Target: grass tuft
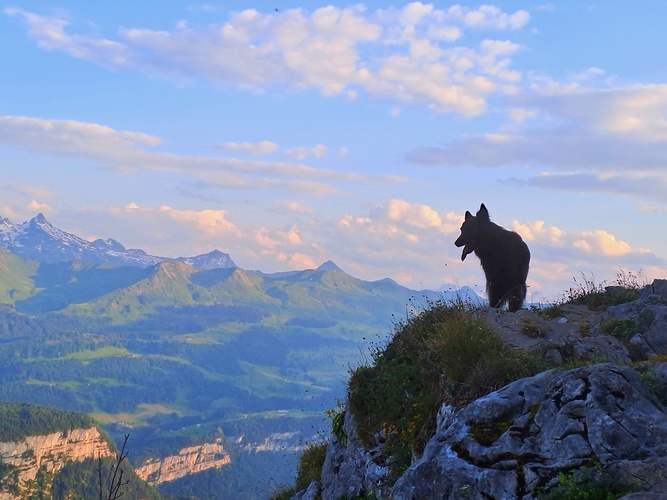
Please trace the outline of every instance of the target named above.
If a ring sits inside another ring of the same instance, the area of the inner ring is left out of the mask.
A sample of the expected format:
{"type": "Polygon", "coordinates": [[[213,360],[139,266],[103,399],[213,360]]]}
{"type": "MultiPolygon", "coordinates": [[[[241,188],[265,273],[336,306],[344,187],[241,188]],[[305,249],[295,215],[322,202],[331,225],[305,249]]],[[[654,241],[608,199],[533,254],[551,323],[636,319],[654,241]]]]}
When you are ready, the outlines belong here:
{"type": "Polygon", "coordinates": [[[594,274],[588,277],[583,273],[581,273],[582,279],[580,282],[573,276],[573,286],[568,289],[563,299],[563,303],[586,305],[590,310],[597,311],[610,306],[617,305],[635,300],[640,296],[642,290],[647,284],[647,280],[640,269],[636,274],[631,271],[620,270],[617,274],[616,280],[611,284],[604,281],[598,284],[595,281],[594,274]]]}
{"type": "Polygon", "coordinates": [[[371,351],[374,364],[361,366],[351,373],[348,390],[350,410],[355,421],[359,438],[369,448],[382,441],[384,458],[390,469],[390,480],[397,478],[409,465],[413,457],[421,454],[427,441],[436,430],[435,414],[442,403],[460,407],[517,379],[537,373],[546,368],[539,358],[513,349],[503,342],[501,337],[489,327],[478,310],[461,303],[455,304],[436,302],[430,304],[429,308],[397,324],[392,337],[386,346],[374,346],[371,351]]]}
{"type": "Polygon", "coordinates": [[[320,480],[325,459],[327,446],[326,442],[310,443],[303,452],[300,458],[297,470],[296,490],[299,491],[308,488],[311,482],[320,480]]]}
{"type": "Polygon", "coordinates": [[[613,500],[637,490],[637,486],[622,478],[616,474],[597,465],[584,467],[568,473],[561,472],[558,476],[558,481],[556,485],[539,493],[536,497],[540,500],[613,500]]]}

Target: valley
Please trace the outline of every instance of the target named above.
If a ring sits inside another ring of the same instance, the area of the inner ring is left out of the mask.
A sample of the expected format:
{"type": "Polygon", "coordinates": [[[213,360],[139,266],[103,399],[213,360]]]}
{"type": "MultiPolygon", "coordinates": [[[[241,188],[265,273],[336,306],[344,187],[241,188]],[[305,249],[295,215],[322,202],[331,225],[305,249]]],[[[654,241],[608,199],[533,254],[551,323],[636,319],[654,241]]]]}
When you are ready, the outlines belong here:
{"type": "Polygon", "coordinates": [[[129,434],[130,459],[135,468],[164,461],[194,447],[219,445],[225,451],[212,458],[219,465],[184,471],[158,484],[159,490],[174,495],[207,496],[207,487],[221,498],[239,498],[266,493],[292,481],[298,452],[308,443],[328,435],[330,423],[323,413],[344,397],[348,369],[360,364],[370,344],[379,343],[392,331],[393,322],[443,295],[410,290],[388,279],[368,283],[352,277],[329,261],[314,269],[272,275],[233,267],[195,268],[181,260],[162,260],[145,268],[83,261],[42,262],[24,259],[0,247],[0,401],[28,403],[84,413],[94,418],[117,443],[129,434]]]}

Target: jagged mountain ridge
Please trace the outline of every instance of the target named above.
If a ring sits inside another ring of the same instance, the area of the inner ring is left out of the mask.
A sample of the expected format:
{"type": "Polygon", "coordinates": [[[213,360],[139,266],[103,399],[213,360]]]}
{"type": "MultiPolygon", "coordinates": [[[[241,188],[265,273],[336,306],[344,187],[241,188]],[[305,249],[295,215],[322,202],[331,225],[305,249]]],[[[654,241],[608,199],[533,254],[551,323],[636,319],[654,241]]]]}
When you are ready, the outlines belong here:
{"type": "Polygon", "coordinates": [[[110,317],[114,323],[123,323],[156,314],[165,308],[176,308],[219,305],[252,307],[266,312],[289,311],[300,316],[354,314],[371,317],[382,314],[387,308],[401,310],[415,296],[420,303],[428,291],[418,292],[402,286],[390,279],[369,282],[352,277],[329,261],[317,268],[289,273],[265,274],[250,273],[238,267],[230,268],[198,269],[180,261],[166,260],[146,268],[85,263],[78,261],[29,266],[27,262],[0,248],[0,254],[12,259],[13,267],[24,272],[10,271],[0,264],[0,290],[8,290],[0,296],[0,302],[13,304],[17,311],[29,314],[39,314],[53,312],[88,316],[92,315],[110,317]],[[19,294],[9,286],[18,283],[23,286],[19,294]],[[25,264],[22,268],[16,262],[25,264]]]}
{"type": "MultiPolygon", "coordinates": [[[[358,279],[346,273],[329,259],[316,269],[299,270],[270,274],[239,269],[228,254],[217,250],[197,256],[172,259],[150,255],[139,249],[126,249],[118,240],[100,239],[90,242],[54,226],[41,214],[19,225],[0,217],[0,297],[2,302],[16,303],[17,309],[32,314],[68,309],[72,312],[94,307],[106,312],[132,309],[133,313],[123,317],[135,319],[145,313],[155,313],[155,307],[177,307],[198,304],[209,305],[213,303],[292,307],[303,310],[344,309],[375,309],[383,299],[403,305],[415,292],[388,278],[370,282],[358,279]],[[3,259],[12,264],[3,271],[3,259]]],[[[441,294],[444,298],[465,297],[478,298],[471,289],[465,288],[441,294]]]]}
{"type": "MultiPolygon", "coordinates": [[[[110,264],[124,266],[149,267],[169,258],[150,255],[140,249],[127,249],[119,242],[111,238],[95,240],[91,242],[53,226],[41,212],[29,221],[15,224],[8,219],[0,217],[0,246],[24,259],[47,263],[54,263],[78,260],[86,262],[110,264]]],[[[173,260],[181,261],[191,266],[204,269],[236,267],[229,255],[218,250],[192,257],[179,257],[173,260]]]]}

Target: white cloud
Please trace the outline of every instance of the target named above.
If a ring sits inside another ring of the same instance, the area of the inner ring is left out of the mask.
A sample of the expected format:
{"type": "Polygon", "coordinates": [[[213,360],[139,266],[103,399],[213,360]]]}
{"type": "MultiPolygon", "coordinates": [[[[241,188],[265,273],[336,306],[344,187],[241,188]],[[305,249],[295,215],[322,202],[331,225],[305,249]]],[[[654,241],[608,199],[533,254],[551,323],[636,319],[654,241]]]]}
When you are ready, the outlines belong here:
{"type": "Polygon", "coordinates": [[[253,155],[264,155],[272,153],[278,149],[278,145],[276,143],[269,141],[262,141],[257,143],[241,142],[227,142],[219,146],[219,149],[229,151],[240,153],[245,153],[253,155]]]}
{"type": "Polygon", "coordinates": [[[145,219],[149,217],[166,217],[173,221],[186,224],[194,228],[199,235],[205,239],[218,237],[224,235],[232,235],[238,237],[242,236],[241,230],[225,218],[230,214],[225,210],[214,210],[210,209],[196,210],[189,210],[175,209],[167,205],[163,205],[157,208],[146,207],[142,207],[135,203],[131,202],[120,208],[111,208],[109,212],[117,216],[126,217],[130,216],[135,218],[140,216],[145,219]]]}
{"type": "Polygon", "coordinates": [[[651,252],[645,249],[634,249],[626,242],[605,230],[600,229],[588,230],[575,233],[568,233],[562,229],[555,226],[546,226],[544,221],[539,220],[524,223],[514,220],[511,229],[520,234],[529,245],[534,244],[546,248],[550,248],[552,252],[561,249],[575,250],[569,254],[575,257],[598,258],[613,258],[632,255],[640,256],[651,252]]]}
{"type": "MultiPolygon", "coordinates": [[[[167,249],[172,256],[204,253],[216,248],[229,252],[239,265],[269,271],[311,268],[330,258],[356,276],[371,280],[388,276],[411,288],[436,287],[441,283],[476,284],[480,292],[484,287],[484,273],[474,260],[460,261],[460,251],[454,244],[463,214],[441,213],[426,205],[408,203],[404,200],[390,200],[363,214],[348,213],[334,220],[314,220],[304,223],[273,226],[267,221],[258,227],[243,221],[243,213],[231,214],[223,210],[194,210],[164,206],[146,207],[133,203],[109,210],[111,218],[99,223],[100,212],[87,210],[79,214],[97,221],[94,227],[104,227],[112,238],[121,227],[124,235],[130,227],[131,239],[121,241],[160,256],[167,249]]],[[[644,270],[649,276],[664,276],[667,266],[648,249],[634,247],[609,231],[596,228],[570,232],[543,221],[513,221],[510,227],[520,233],[530,247],[532,257],[529,278],[530,293],[547,294],[555,300],[577,280],[580,273],[594,276],[597,284],[607,279],[610,283],[619,269],[644,270]]]]}
{"type": "Polygon", "coordinates": [[[225,219],[228,214],[227,210],[214,210],[210,209],[198,210],[177,210],[165,205],[159,208],[159,212],[166,213],[172,220],[193,224],[198,228],[198,230],[211,236],[218,236],[222,234],[232,233],[237,236],[241,236],[241,231],[231,222],[225,219]]]}
{"type": "Polygon", "coordinates": [[[295,201],[285,201],[274,204],[275,209],[286,212],[296,213],[303,214],[314,214],[314,209],[299,202],[295,201]]]}
{"type": "Polygon", "coordinates": [[[51,198],[55,197],[55,193],[51,190],[34,186],[11,184],[8,185],[0,186],[0,189],[19,195],[25,198],[35,199],[36,198],[51,198]]]}
{"type": "Polygon", "coordinates": [[[331,225],[320,227],[316,238],[326,249],[325,254],[362,275],[377,279],[386,276],[399,280],[402,284],[420,289],[437,280],[451,283],[451,272],[447,267],[447,263],[455,264],[460,254],[453,244],[463,216],[451,213],[442,214],[428,205],[411,203],[404,200],[394,199],[374,207],[366,214],[346,214],[340,217],[331,225]]]}
{"type": "MultiPolygon", "coordinates": [[[[74,212],[59,210],[59,219],[76,221],[75,225],[79,227],[84,220],[86,226],[95,228],[95,237],[111,237],[117,239],[129,248],[140,248],[153,255],[174,257],[181,256],[189,256],[208,252],[215,248],[230,252],[236,257],[243,254],[241,250],[247,247],[252,236],[233,221],[231,215],[227,210],[178,208],[166,205],[158,206],[149,206],[131,202],[121,206],[111,206],[104,209],[95,209],[84,207],[74,212]],[[104,234],[98,234],[100,227],[104,228],[104,234]]],[[[86,230],[74,230],[75,234],[86,234],[86,230]]]]}
{"type": "Polygon", "coordinates": [[[255,250],[250,244],[251,252],[264,258],[270,258],[273,262],[282,266],[288,265],[292,269],[315,268],[316,258],[322,259],[322,248],[318,245],[305,241],[302,237],[302,231],[300,227],[295,225],[278,229],[273,229],[261,227],[254,230],[254,236],[255,250]]]}
{"type": "Polygon", "coordinates": [[[277,261],[288,265],[290,269],[312,269],[316,267],[316,263],[313,257],[309,255],[302,253],[298,252],[290,254],[282,252],[277,254],[277,261]]]}
{"type": "Polygon", "coordinates": [[[303,245],[304,243],[301,237],[301,231],[297,225],[289,226],[291,227],[271,231],[264,227],[255,230],[255,239],[262,247],[271,250],[281,247],[297,247],[303,245]]]}
{"type": "Polygon", "coordinates": [[[319,144],[311,148],[312,154],[318,158],[319,158],[323,157],[326,153],[327,152],[327,148],[325,145],[319,144]]]}
{"type": "Polygon", "coordinates": [[[521,184],[568,190],[608,192],[634,198],[642,203],[646,197],[665,202],[667,196],[667,85],[650,85],[611,89],[576,89],[565,92],[548,87],[536,92],[508,97],[509,103],[514,106],[509,113],[514,123],[501,127],[500,132],[468,136],[441,147],[422,147],[407,153],[408,160],[425,165],[491,167],[526,167],[542,171],[527,180],[512,181],[521,184]],[[526,117],[533,118],[524,123],[526,117]]]}
{"type": "Polygon", "coordinates": [[[289,156],[293,156],[300,160],[303,160],[309,156],[315,156],[316,158],[320,158],[327,154],[327,146],[320,144],[312,147],[302,147],[288,148],[283,151],[285,155],[289,156]]]}
{"type": "Polygon", "coordinates": [[[522,224],[521,222],[515,220],[512,224],[512,230],[518,233],[526,242],[541,241],[547,244],[557,247],[561,247],[565,244],[562,240],[564,235],[563,231],[557,227],[553,226],[545,227],[545,221],[535,221],[522,224]]]}
{"type": "Polygon", "coordinates": [[[518,11],[512,14],[503,13],[500,8],[490,5],[483,5],[477,9],[470,9],[459,5],[455,5],[448,10],[449,15],[460,18],[467,26],[476,27],[494,28],[502,30],[507,29],[513,30],[518,29],[526,25],[530,18],[529,12],[523,11],[518,11]]]}
{"type": "Polygon", "coordinates": [[[143,28],[119,29],[116,40],[71,33],[69,21],[61,17],[41,15],[16,8],[5,9],[5,14],[20,18],[28,28],[29,35],[43,49],[62,51],[72,56],[109,67],[131,68],[149,74],[184,80],[205,81],[248,88],[265,89],[277,84],[296,90],[313,88],[328,96],[343,94],[358,95],[361,90],[369,95],[411,103],[422,103],[439,112],[455,112],[468,116],[477,115],[486,109],[485,99],[488,94],[509,92],[520,78],[520,73],[510,69],[512,56],[519,47],[510,41],[489,39],[476,46],[452,43],[463,39],[465,30],[516,30],[525,26],[531,18],[526,11],[506,12],[495,6],[485,5],[475,9],[456,5],[445,10],[435,8],[433,4],[412,2],[399,9],[393,8],[368,11],[362,6],[342,8],[327,6],[310,11],[295,9],[266,13],[250,9],[230,14],[226,22],[204,26],[194,26],[186,20],[180,20],[175,31],[156,31],[143,28]]]}
{"type": "Polygon", "coordinates": [[[118,159],[130,153],[135,153],[143,148],[157,146],[163,142],[158,138],[147,134],[117,130],[101,125],[69,120],[45,120],[36,118],[16,116],[0,116],[0,143],[13,147],[48,153],[63,156],[78,156],[97,157],[104,156],[118,159]]]}
{"type": "Polygon", "coordinates": [[[383,209],[389,220],[397,222],[402,222],[408,225],[420,228],[437,227],[442,225],[442,220],[438,212],[426,205],[420,204],[413,204],[403,200],[394,199],[389,201],[383,209]]]}
{"type": "MultiPolygon", "coordinates": [[[[158,138],[147,134],[116,130],[100,125],[64,120],[46,120],[26,117],[4,116],[0,118],[0,143],[10,147],[70,158],[82,158],[126,172],[139,169],[146,169],[170,172],[203,181],[213,186],[251,189],[274,188],[321,195],[340,192],[341,188],[331,185],[336,182],[344,186],[351,182],[382,184],[393,183],[402,180],[391,176],[349,173],[320,169],[300,163],[294,163],[228,158],[178,155],[152,151],[153,147],[160,145],[162,141],[158,138]]],[[[317,145],[308,151],[315,155],[325,154],[325,146],[317,145]]],[[[273,143],[265,144],[261,143],[248,148],[271,149],[273,143]]]]}
{"type": "Polygon", "coordinates": [[[533,118],[537,116],[537,111],[533,109],[521,108],[510,108],[507,112],[508,116],[512,121],[521,123],[529,119],[533,118]]]}
{"type": "Polygon", "coordinates": [[[27,209],[34,213],[38,213],[39,212],[47,214],[54,212],[53,208],[47,204],[41,203],[35,200],[31,200],[29,204],[27,205],[27,209]]]}
{"type": "Polygon", "coordinates": [[[587,231],[580,234],[581,238],[574,241],[573,246],[588,254],[616,257],[629,254],[633,251],[629,244],[624,241],[617,240],[615,236],[603,230],[596,230],[594,231],[587,231]]]}
{"type": "Polygon", "coordinates": [[[272,238],[266,228],[261,227],[255,231],[255,241],[262,247],[266,249],[272,250],[278,246],[280,242],[277,240],[272,238]]]}

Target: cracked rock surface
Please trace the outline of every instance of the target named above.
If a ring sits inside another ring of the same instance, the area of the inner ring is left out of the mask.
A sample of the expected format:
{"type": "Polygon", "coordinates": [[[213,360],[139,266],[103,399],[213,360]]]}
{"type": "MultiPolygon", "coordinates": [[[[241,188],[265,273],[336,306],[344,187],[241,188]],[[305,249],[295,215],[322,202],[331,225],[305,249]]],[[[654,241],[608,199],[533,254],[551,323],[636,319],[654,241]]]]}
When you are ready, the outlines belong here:
{"type": "Polygon", "coordinates": [[[455,499],[467,495],[473,498],[533,499],[536,488],[544,486],[561,471],[576,469],[593,461],[612,466],[626,476],[635,478],[644,488],[658,492],[667,491],[667,415],[663,406],[643,383],[639,374],[633,368],[606,363],[576,369],[562,373],[551,371],[517,381],[470,404],[438,428],[436,434],[429,442],[422,457],[410,467],[394,486],[392,496],[396,499],[438,498],[455,499]]]}

